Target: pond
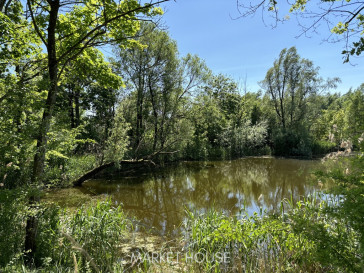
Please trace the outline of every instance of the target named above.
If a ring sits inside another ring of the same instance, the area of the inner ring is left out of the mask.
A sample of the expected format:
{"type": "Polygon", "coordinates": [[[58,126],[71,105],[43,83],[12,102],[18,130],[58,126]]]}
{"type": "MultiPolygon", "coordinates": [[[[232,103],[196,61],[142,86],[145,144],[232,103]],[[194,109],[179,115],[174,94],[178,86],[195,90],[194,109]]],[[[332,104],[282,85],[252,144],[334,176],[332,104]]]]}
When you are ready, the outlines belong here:
{"type": "MultiPolygon", "coordinates": [[[[185,216],[185,209],[202,212],[212,208],[224,211],[230,214],[239,213],[244,207],[249,214],[261,209],[276,210],[279,206],[282,199],[287,198],[296,201],[303,196],[307,196],[318,188],[310,178],[312,172],[321,162],[317,161],[263,157],[250,157],[231,161],[183,162],[167,166],[152,172],[138,173],[124,177],[111,179],[94,179],[86,181],[82,187],[71,189],[60,190],[49,193],[51,200],[58,200],[61,205],[71,204],[71,198],[77,190],[77,196],[88,195],[103,197],[108,196],[117,205],[121,204],[123,208],[129,215],[138,219],[143,225],[153,228],[163,234],[173,232],[181,223],[185,216]]],[[[76,197],[81,203],[82,198],[76,197]]]]}

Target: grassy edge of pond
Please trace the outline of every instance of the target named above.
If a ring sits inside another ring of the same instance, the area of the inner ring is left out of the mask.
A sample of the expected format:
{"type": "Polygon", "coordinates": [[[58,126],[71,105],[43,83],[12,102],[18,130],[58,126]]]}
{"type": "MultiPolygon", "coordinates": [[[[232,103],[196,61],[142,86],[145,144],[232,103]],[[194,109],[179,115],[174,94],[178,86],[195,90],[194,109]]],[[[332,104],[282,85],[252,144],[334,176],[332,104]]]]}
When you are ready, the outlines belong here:
{"type": "Polygon", "coordinates": [[[63,189],[54,189],[47,192],[42,200],[56,203],[62,207],[79,207],[84,202],[95,199],[110,197],[115,205],[123,204],[124,211],[140,220],[147,225],[152,226],[162,234],[177,233],[177,228],[185,217],[185,207],[193,210],[204,211],[210,208],[214,208],[219,211],[224,211],[232,215],[239,213],[240,207],[245,207],[250,214],[259,209],[277,210],[281,201],[285,198],[291,199],[293,193],[294,202],[319,188],[316,183],[311,182],[312,171],[317,165],[317,161],[304,161],[293,159],[251,157],[228,161],[181,162],[177,164],[167,164],[161,168],[132,173],[97,178],[87,181],[82,187],[63,189]]]}
{"type": "Polygon", "coordinates": [[[92,206],[84,206],[74,211],[61,209],[54,205],[44,205],[32,211],[40,217],[36,256],[38,269],[27,269],[23,263],[24,224],[29,211],[26,200],[29,193],[23,190],[1,190],[1,214],[2,226],[9,228],[1,230],[1,242],[0,267],[2,272],[122,272],[126,270],[134,272],[204,272],[361,272],[363,268],[363,225],[361,221],[363,213],[363,178],[364,156],[358,156],[354,158],[337,160],[334,167],[316,174],[324,183],[329,180],[334,181],[336,185],[332,191],[336,195],[340,194],[343,198],[337,198],[328,205],[327,201],[318,201],[314,195],[295,204],[285,201],[287,208],[278,213],[263,216],[257,213],[252,216],[242,213],[238,216],[227,216],[220,212],[211,210],[203,215],[186,211],[188,217],[184,225],[184,234],[173,242],[159,243],[159,250],[149,248],[145,245],[135,246],[135,237],[127,234],[142,234],[141,238],[146,238],[135,223],[123,212],[122,208],[112,206],[111,201],[98,201],[92,206]],[[174,255],[179,252],[194,258],[180,259],[174,255]],[[129,243],[134,247],[129,248],[129,253],[122,253],[123,246],[129,243]],[[172,253],[169,259],[158,257],[166,253],[172,253]],[[135,261],[136,253],[141,253],[140,259],[135,261]],[[224,254],[229,257],[226,261],[221,260],[224,254]],[[132,261],[130,253],[135,253],[132,261]]]}

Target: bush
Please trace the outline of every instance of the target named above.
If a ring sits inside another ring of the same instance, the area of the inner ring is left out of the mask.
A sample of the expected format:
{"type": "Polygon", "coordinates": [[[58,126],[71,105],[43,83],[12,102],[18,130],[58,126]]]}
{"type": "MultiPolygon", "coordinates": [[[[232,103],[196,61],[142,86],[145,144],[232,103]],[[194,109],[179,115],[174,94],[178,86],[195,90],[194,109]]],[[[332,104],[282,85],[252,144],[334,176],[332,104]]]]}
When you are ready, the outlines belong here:
{"type": "MultiPolygon", "coordinates": [[[[69,211],[61,211],[57,206],[50,204],[39,206],[34,212],[38,219],[35,261],[38,267],[36,272],[82,272],[96,271],[101,272],[112,272],[112,268],[118,264],[118,260],[121,256],[120,246],[126,234],[132,227],[131,223],[119,207],[113,207],[110,201],[96,203],[94,206],[84,206],[71,215],[68,215],[69,211]]],[[[23,256],[26,217],[28,213],[26,207],[24,195],[17,196],[14,203],[14,192],[0,192],[1,204],[0,216],[1,224],[0,233],[1,237],[0,268],[0,272],[27,272],[24,267],[23,256]]]]}
{"type": "MultiPolygon", "coordinates": [[[[363,219],[364,213],[364,153],[350,158],[339,158],[335,159],[335,164],[331,167],[332,161],[325,162],[328,166],[327,170],[322,170],[316,174],[321,180],[324,183],[334,184],[329,191],[329,193],[338,197],[340,201],[338,206],[331,208],[331,214],[334,217],[343,219],[346,223],[346,225],[358,232],[359,238],[360,256],[364,257],[364,223],[363,219]]],[[[362,268],[364,268],[364,264],[362,262],[362,268]]],[[[364,147],[360,148],[362,152],[364,147]]]]}
{"type": "Polygon", "coordinates": [[[281,156],[287,156],[312,157],[312,142],[311,138],[305,130],[304,127],[296,130],[290,129],[280,130],[276,132],[273,138],[273,151],[274,155],[281,156]]]}
{"type": "Polygon", "coordinates": [[[270,154],[270,151],[267,145],[267,141],[268,127],[267,122],[264,121],[254,125],[252,125],[250,121],[248,121],[238,127],[234,128],[229,128],[222,136],[220,141],[224,147],[230,150],[230,157],[235,158],[244,156],[257,155],[263,155],[270,154]]]}
{"type": "Polygon", "coordinates": [[[336,144],[328,141],[314,141],[312,145],[312,154],[315,155],[323,155],[327,154],[336,150],[336,144]]]}
{"type": "Polygon", "coordinates": [[[52,187],[65,187],[69,186],[75,180],[88,171],[94,168],[97,164],[97,160],[95,155],[89,154],[84,155],[74,155],[69,157],[65,159],[61,163],[54,165],[47,165],[45,172],[45,181],[47,181],[47,186],[52,187]]]}
{"type": "Polygon", "coordinates": [[[67,260],[70,267],[73,263],[73,254],[74,252],[81,266],[86,266],[88,261],[87,256],[91,257],[94,262],[101,271],[111,272],[112,267],[120,256],[120,245],[128,231],[132,228],[131,222],[126,217],[120,207],[113,207],[110,200],[106,202],[98,202],[93,206],[82,206],[75,214],[70,217],[64,216],[63,230],[64,238],[62,246],[63,250],[59,252],[58,261],[67,260]],[[83,250],[76,252],[71,248],[77,248],[75,242],[82,247],[83,250]]]}
{"type": "Polygon", "coordinates": [[[0,259],[0,268],[5,266],[13,260],[18,258],[19,255],[22,255],[24,240],[25,233],[24,224],[26,217],[26,192],[20,189],[16,190],[12,190],[0,189],[0,259]]]}
{"type": "Polygon", "coordinates": [[[188,212],[188,219],[186,223],[186,231],[184,239],[187,243],[187,250],[191,253],[201,252],[210,257],[220,253],[229,253],[230,263],[222,264],[215,260],[204,261],[204,263],[194,263],[187,265],[194,269],[209,272],[230,271],[259,272],[359,272],[363,256],[359,254],[358,233],[354,230],[341,218],[333,217],[328,211],[330,207],[327,202],[311,197],[311,198],[298,202],[295,206],[286,201],[286,212],[275,215],[257,215],[249,216],[245,211],[240,215],[231,217],[219,212],[211,211],[204,215],[188,212]]]}

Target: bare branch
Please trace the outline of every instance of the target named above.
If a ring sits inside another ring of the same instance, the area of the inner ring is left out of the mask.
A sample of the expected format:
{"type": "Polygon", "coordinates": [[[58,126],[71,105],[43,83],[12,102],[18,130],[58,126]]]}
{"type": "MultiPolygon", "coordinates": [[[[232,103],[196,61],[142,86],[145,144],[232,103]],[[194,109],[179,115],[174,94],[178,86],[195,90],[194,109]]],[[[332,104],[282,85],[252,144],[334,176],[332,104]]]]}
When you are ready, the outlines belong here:
{"type": "Polygon", "coordinates": [[[27,2],[30,13],[33,25],[37,34],[40,38],[46,47],[48,46],[48,44],[45,40],[45,39],[41,33],[39,28],[38,27],[38,26],[34,17],[34,16],[31,4],[31,0],[27,0],[27,2]]]}

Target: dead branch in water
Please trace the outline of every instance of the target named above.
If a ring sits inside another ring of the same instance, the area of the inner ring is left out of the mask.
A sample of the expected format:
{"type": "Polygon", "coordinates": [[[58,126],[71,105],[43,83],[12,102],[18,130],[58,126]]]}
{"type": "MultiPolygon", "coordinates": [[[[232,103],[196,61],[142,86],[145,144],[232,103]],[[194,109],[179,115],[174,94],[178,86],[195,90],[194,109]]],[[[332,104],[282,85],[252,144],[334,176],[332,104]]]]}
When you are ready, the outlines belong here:
{"type": "MultiPolygon", "coordinates": [[[[81,186],[83,182],[94,177],[97,174],[103,170],[114,166],[117,164],[114,162],[110,162],[97,167],[89,171],[83,175],[73,182],[73,185],[76,186],[81,186]]],[[[119,161],[120,166],[121,165],[132,164],[138,164],[145,163],[155,165],[155,163],[154,162],[150,160],[141,159],[139,160],[125,160],[119,161]]]]}

